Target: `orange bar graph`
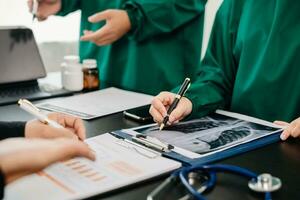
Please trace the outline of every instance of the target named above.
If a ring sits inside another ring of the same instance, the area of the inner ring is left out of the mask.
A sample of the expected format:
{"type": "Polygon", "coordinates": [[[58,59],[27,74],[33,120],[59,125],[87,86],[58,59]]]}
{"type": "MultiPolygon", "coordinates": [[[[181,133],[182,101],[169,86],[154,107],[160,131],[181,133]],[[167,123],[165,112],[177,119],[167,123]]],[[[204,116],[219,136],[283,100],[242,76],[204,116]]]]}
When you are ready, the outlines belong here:
{"type": "Polygon", "coordinates": [[[62,183],[55,178],[44,172],[39,172],[38,175],[43,176],[52,182],[56,185],[60,187],[62,189],[72,194],[75,194],[75,191],[74,191],[67,186],[62,183]]]}
{"type": "Polygon", "coordinates": [[[100,173],[94,170],[88,166],[83,163],[79,161],[75,161],[73,160],[65,162],[64,161],[64,165],[82,176],[87,178],[92,181],[97,182],[102,180],[107,177],[101,175],[100,173]]]}
{"type": "Polygon", "coordinates": [[[64,163],[65,165],[69,167],[72,166],[73,166],[80,163],[80,161],[74,161],[70,160],[72,161],[68,161],[64,163]]]}

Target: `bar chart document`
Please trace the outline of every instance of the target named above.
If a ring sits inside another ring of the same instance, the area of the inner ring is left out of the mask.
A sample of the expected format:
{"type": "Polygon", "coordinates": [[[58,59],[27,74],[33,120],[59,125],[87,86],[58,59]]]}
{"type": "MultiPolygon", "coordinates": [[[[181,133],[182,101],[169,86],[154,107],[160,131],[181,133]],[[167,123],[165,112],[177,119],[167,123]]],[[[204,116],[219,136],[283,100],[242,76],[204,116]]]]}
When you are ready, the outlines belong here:
{"type": "Polygon", "coordinates": [[[154,151],[150,151],[142,147],[139,147],[123,140],[115,137],[107,133],[99,136],[85,140],[96,155],[96,160],[95,162],[82,158],[77,158],[55,164],[38,173],[23,178],[7,186],[5,190],[5,199],[21,199],[25,200],[40,199],[80,199],[106,192],[145,180],[174,170],[181,167],[181,163],[163,157],[154,151]]]}

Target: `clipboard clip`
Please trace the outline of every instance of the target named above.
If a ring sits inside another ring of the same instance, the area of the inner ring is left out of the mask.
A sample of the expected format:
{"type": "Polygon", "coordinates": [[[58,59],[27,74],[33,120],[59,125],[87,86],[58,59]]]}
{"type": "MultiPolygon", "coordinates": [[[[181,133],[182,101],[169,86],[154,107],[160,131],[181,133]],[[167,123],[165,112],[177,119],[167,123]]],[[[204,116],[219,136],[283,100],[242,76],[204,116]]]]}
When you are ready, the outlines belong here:
{"type": "Polygon", "coordinates": [[[174,146],[163,142],[157,139],[158,138],[151,137],[141,134],[136,134],[138,135],[131,137],[132,141],[145,146],[156,151],[163,152],[170,152],[173,148],[174,150],[174,146]]]}
{"type": "Polygon", "coordinates": [[[162,155],[158,152],[141,145],[138,144],[132,141],[125,139],[120,139],[115,142],[115,143],[125,148],[132,150],[140,155],[141,155],[148,158],[153,159],[157,158],[158,157],[162,155]]]}
{"type": "Polygon", "coordinates": [[[164,152],[171,152],[175,147],[172,145],[163,142],[156,138],[147,136],[142,134],[138,134],[134,136],[133,136],[129,139],[124,138],[117,134],[113,133],[111,133],[111,134],[120,139],[115,143],[117,144],[128,149],[134,150],[137,153],[148,158],[149,158],[153,159],[160,156],[164,152]]]}

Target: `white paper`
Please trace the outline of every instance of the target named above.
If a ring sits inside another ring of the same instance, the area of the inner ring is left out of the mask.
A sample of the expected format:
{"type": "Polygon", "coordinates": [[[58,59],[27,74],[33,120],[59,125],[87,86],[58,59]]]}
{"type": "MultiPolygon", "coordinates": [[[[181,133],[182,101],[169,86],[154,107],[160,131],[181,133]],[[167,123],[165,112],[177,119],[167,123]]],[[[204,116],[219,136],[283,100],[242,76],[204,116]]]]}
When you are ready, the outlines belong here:
{"type": "MultiPolygon", "coordinates": [[[[26,177],[7,186],[5,190],[5,199],[21,199],[25,200],[40,199],[48,200],[53,199],[79,199],[102,193],[150,178],[176,169],[181,167],[181,163],[159,156],[152,158],[146,156],[139,150],[131,148],[130,144],[126,147],[118,143],[124,141],[109,134],[102,135],[85,140],[96,153],[97,160],[94,162],[81,158],[77,158],[64,162],[52,165],[40,173],[26,177]]],[[[135,144],[133,148],[138,148],[135,144]]]]}
{"type": "Polygon", "coordinates": [[[150,104],[153,96],[135,92],[127,91],[116,88],[109,88],[101,90],[74,96],[70,97],[62,98],[45,102],[37,105],[39,108],[48,110],[61,112],[73,115],[79,117],[83,119],[91,119],[123,111],[129,109],[150,104]]]}
{"type": "Polygon", "coordinates": [[[282,128],[284,127],[280,126],[268,121],[260,119],[245,115],[237,113],[227,111],[223,110],[216,110],[216,113],[219,114],[227,116],[234,118],[239,119],[250,122],[263,125],[266,126],[277,128],[282,128]]]}

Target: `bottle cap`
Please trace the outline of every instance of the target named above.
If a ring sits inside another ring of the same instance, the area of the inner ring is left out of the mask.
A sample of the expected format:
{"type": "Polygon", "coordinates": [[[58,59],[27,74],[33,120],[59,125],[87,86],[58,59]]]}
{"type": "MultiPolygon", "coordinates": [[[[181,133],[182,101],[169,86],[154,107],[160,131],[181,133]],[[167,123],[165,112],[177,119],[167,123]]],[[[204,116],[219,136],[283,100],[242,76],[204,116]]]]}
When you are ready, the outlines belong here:
{"type": "Polygon", "coordinates": [[[97,61],[94,59],[84,59],[83,62],[83,67],[85,68],[92,69],[97,68],[97,61]]]}
{"type": "Polygon", "coordinates": [[[68,56],[64,56],[64,61],[67,63],[79,63],[79,57],[75,55],[66,55],[68,56]]]}

